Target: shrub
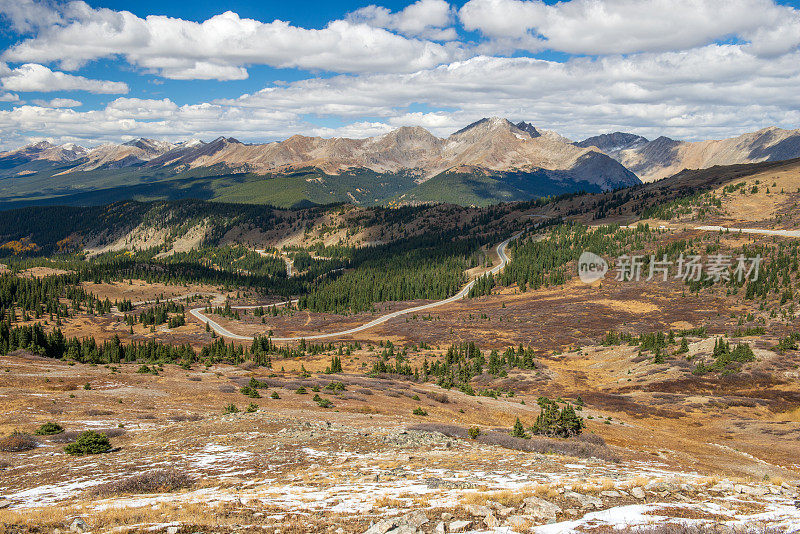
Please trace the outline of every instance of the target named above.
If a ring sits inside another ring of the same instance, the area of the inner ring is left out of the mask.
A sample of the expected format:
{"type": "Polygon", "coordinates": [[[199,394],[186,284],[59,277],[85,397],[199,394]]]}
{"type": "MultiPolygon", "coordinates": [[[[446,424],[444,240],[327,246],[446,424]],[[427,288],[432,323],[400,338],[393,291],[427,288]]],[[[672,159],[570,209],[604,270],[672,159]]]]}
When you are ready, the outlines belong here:
{"type": "Polygon", "coordinates": [[[298,394],[306,394],[308,393],[305,387],[301,386],[297,388],[295,392],[298,394]]]}
{"type": "Polygon", "coordinates": [[[90,383],[86,383],[83,387],[84,390],[91,390],[92,388],[90,383]]]}
{"type": "Polygon", "coordinates": [[[320,407],[325,408],[331,408],[335,405],[328,399],[326,399],[317,394],[313,397],[313,399],[320,407]]]}
{"type": "Polygon", "coordinates": [[[223,414],[232,414],[239,413],[239,409],[237,408],[235,404],[232,403],[227,405],[223,408],[223,414]]]}
{"type": "Polygon", "coordinates": [[[252,386],[246,385],[248,386],[243,386],[240,390],[241,393],[251,398],[261,398],[261,396],[256,388],[250,387],[252,386]]]}
{"type": "Polygon", "coordinates": [[[131,494],[162,493],[174,491],[190,487],[194,484],[194,480],[186,474],[172,469],[165,469],[140,474],[123,480],[106,483],[92,489],[92,494],[103,496],[108,496],[127,493],[131,494]]]}
{"type": "Polygon", "coordinates": [[[96,454],[108,452],[112,448],[107,436],[103,433],[98,433],[94,431],[88,430],[81,433],[78,437],[76,441],[70,444],[65,447],[65,452],[72,455],[83,455],[96,454]]]}
{"type": "Polygon", "coordinates": [[[259,408],[257,404],[251,402],[248,406],[245,411],[247,413],[252,413],[257,412],[259,408]]]}
{"type": "Polygon", "coordinates": [[[29,434],[15,431],[12,434],[0,440],[0,451],[5,452],[21,452],[34,449],[38,444],[34,437],[29,434]]]}
{"type": "Polygon", "coordinates": [[[476,440],[481,434],[481,430],[477,427],[470,427],[467,431],[468,437],[471,439],[476,440]]]}
{"type": "Polygon", "coordinates": [[[43,424],[36,430],[35,434],[40,435],[53,435],[62,433],[65,430],[59,424],[51,422],[43,424]]]}
{"type": "Polygon", "coordinates": [[[538,401],[541,411],[534,424],[533,429],[533,434],[555,437],[570,437],[580,434],[585,425],[583,419],[577,415],[571,404],[567,403],[563,408],[559,409],[558,403],[550,400],[545,397],[540,397],[538,401]]]}
{"type": "Polygon", "coordinates": [[[271,395],[270,394],[270,398],[275,399],[280,399],[280,397],[277,391],[273,391],[271,395]]]}
{"type": "Polygon", "coordinates": [[[427,411],[420,407],[418,407],[413,410],[413,415],[422,416],[426,416],[428,415],[427,411]]]}
{"type": "Polygon", "coordinates": [[[512,437],[525,439],[529,437],[528,436],[519,418],[517,417],[513,428],[511,432],[512,437]]]}
{"type": "Polygon", "coordinates": [[[333,381],[328,384],[325,388],[327,390],[334,391],[332,392],[337,392],[347,390],[342,382],[333,381]]]}

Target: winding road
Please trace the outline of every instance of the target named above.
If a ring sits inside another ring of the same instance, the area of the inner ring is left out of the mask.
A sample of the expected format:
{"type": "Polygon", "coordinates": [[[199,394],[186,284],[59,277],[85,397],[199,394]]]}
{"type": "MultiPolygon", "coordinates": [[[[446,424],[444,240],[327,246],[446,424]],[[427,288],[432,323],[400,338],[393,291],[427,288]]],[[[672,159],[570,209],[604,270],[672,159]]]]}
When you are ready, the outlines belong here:
{"type": "MultiPolygon", "coordinates": [[[[334,332],[310,335],[290,337],[271,337],[273,342],[289,342],[294,341],[323,339],[354,334],[371,328],[403,315],[420,312],[452,303],[466,297],[476,282],[474,278],[469,282],[456,294],[448,298],[426,304],[388,313],[361,325],[345,330],[334,332]]],[[[236,334],[228,330],[204,314],[205,307],[197,307],[188,312],[201,322],[206,324],[218,334],[229,339],[244,341],[252,341],[254,337],[236,334]]],[[[509,243],[521,236],[523,231],[498,244],[496,250],[500,263],[485,274],[497,274],[508,264],[509,260],[506,250],[509,243]]],[[[264,305],[251,305],[249,306],[232,306],[231,309],[255,309],[264,305]]],[[[266,306],[284,306],[291,303],[296,303],[298,300],[292,300],[266,306]]]]}

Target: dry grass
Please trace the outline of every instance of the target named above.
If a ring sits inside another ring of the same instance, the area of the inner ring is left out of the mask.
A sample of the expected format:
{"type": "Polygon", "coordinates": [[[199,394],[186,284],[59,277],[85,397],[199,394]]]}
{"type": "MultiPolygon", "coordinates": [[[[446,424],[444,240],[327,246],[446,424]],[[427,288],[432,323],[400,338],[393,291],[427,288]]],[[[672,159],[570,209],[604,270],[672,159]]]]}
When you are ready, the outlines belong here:
{"type": "Polygon", "coordinates": [[[151,471],[122,480],[112,482],[98,486],[92,489],[90,493],[105,497],[123,494],[165,493],[188,488],[194,485],[195,481],[191,476],[170,469],[151,471]]]}
{"type": "MultiPolygon", "coordinates": [[[[546,454],[559,454],[567,456],[586,458],[595,458],[615,462],[619,461],[618,456],[606,446],[605,441],[599,436],[588,434],[581,437],[565,440],[535,436],[529,439],[517,438],[503,432],[487,431],[480,435],[476,440],[481,443],[498,446],[509,449],[546,454]]],[[[437,432],[452,438],[467,439],[467,431],[460,426],[438,423],[424,423],[408,427],[412,430],[431,432],[437,432]]]]}
{"type": "Polygon", "coordinates": [[[19,452],[32,450],[37,447],[38,443],[34,437],[29,434],[15,431],[10,435],[0,440],[0,451],[5,452],[19,452]]]}

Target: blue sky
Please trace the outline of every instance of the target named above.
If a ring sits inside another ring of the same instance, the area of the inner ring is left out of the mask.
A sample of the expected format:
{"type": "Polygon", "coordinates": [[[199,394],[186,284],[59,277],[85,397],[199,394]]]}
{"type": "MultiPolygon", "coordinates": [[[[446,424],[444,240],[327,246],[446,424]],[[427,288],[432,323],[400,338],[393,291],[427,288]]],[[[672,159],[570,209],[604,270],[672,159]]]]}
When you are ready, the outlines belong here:
{"type": "Polygon", "coordinates": [[[173,141],[231,135],[248,142],[272,141],[296,134],[359,137],[380,134],[400,126],[422,126],[443,137],[477,118],[494,115],[528,121],[574,139],[617,130],[687,139],[724,138],[769,126],[800,127],[800,1],[741,0],[579,0],[559,2],[532,0],[419,0],[415,2],[250,2],[170,1],[42,2],[31,0],[0,0],[0,150],[43,139],[89,146],[143,136],[173,141]]]}

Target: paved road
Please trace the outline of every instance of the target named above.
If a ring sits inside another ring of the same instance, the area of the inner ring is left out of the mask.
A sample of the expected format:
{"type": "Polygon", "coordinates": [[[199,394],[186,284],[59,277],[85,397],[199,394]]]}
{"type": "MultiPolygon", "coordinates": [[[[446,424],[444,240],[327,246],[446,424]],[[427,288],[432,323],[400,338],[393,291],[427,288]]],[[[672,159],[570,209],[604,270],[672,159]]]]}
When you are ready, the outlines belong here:
{"type": "Polygon", "coordinates": [[[743,228],[731,228],[719,226],[701,226],[694,228],[698,230],[722,232],[728,231],[732,233],[742,233],[753,234],[770,235],[800,238],[800,230],[773,230],[765,229],[743,228]]]}
{"type": "MultiPolygon", "coordinates": [[[[354,328],[335,332],[292,337],[271,337],[273,342],[283,342],[298,341],[302,339],[309,340],[323,339],[348,335],[364,331],[403,315],[420,312],[445,305],[465,298],[475,283],[475,279],[468,283],[456,294],[446,299],[389,313],[354,328]]],[[[191,309],[190,313],[200,321],[209,325],[217,334],[230,339],[245,341],[251,341],[254,337],[239,335],[231,332],[203,314],[204,307],[191,309]]],[[[506,251],[508,244],[513,240],[518,238],[522,233],[522,231],[499,244],[495,249],[501,262],[488,272],[496,275],[508,264],[509,260],[506,251]]],[[[262,306],[232,306],[233,309],[254,309],[262,306]]],[[[298,302],[294,300],[274,304],[279,306],[298,302]]]]}

